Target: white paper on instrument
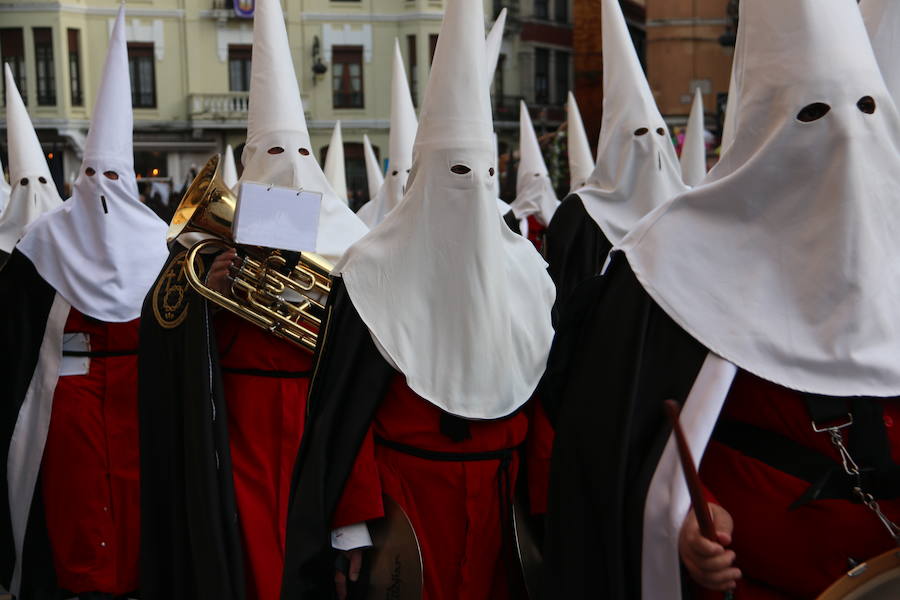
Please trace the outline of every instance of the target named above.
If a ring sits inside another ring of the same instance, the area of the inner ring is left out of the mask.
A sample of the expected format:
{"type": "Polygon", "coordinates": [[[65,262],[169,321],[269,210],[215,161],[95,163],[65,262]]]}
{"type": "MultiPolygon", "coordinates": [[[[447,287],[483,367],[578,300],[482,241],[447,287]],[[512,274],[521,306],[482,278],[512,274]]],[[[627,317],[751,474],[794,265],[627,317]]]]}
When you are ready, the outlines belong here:
{"type": "Polygon", "coordinates": [[[271,186],[250,182],[241,182],[235,218],[235,239],[238,244],[261,246],[301,252],[314,252],[316,248],[319,217],[322,200],[322,193],[271,186]]]}

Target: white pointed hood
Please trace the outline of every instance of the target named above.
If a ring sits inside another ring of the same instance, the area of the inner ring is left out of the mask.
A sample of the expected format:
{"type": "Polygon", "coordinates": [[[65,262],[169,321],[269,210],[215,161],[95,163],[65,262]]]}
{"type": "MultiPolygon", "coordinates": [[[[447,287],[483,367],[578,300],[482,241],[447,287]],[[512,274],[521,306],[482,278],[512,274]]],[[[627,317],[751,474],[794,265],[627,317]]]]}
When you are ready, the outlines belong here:
{"type": "Polygon", "coordinates": [[[491,28],[485,40],[485,45],[487,60],[487,68],[485,72],[489,89],[497,68],[501,51],[502,41],[507,18],[507,9],[503,7],[491,28]]]}
{"type": "Polygon", "coordinates": [[[513,233],[499,217],[493,188],[496,171],[494,143],[484,57],[483,5],[481,0],[448,0],[424,101],[414,151],[415,160],[403,202],[372,232],[350,249],[335,270],[343,276],[350,298],[386,359],[405,375],[408,386],[425,400],[454,415],[474,419],[494,419],[511,414],[530,398],[544,369],[553,333],[549,315],[555,294],[544,262],[527,240],[513,233]]]}
{"type": "Polygon", "coordinates": [[[18,247],[34,264],[39,274],[72,306],[88,316],[107,322],[126,322],[139,317],[144,297],[167,258],[166,224],[139,200],[133,165],[132,134],[133,124],[123,5],[120,9],[113,29],[85,149],[82,168],[74,186],[73,195],[66,203],[35,221],[27,230],[18,247]]]}
{"type": "Polygon", "coordinates": [[[385,182],[373,200],[360,209],[359,216],[369,227],[374,227],[383,221],[386,215],[401,202],[413,161],[413,150],[418,124],[398,41],[395,38],[392,83],[391,114],[391,123],[389,141],[389,161],[385,182]]]}
{"type": "Polygon", "coordinates": [[[328,181],[340,199],[348,205],[346,177],[344,149],[341,120],[338,120],[335,124],[327,152],[323,171],[328,181]]]}
{"type": "Polygon", "coordinates": [[[223,159],[222,168],[222,175],[224,183],[229,189],[233,189],[237,184],[238,178],[235,161],[234,160],[234,152],[230,144],[226,146],[226,147],[223,159]]]}
{"type": "Polygon", "coordinates": [[[844,0],[783,0],[781,2],[742,2],[738,40],[743,65],[735,79],[737,104],[733,142],[701,186],[683,194],[645,220],[621,245],[643,287],[676,322],[710,350],[747,371],[793,390],[839,396],[895,396],[900,394],[900,314],[895,305],[900,293],[900,257],[898,192],[900,185],[900,116],[882,79],[857,6],[844,0]]]}
{"type": "Polygon", "coordinates": [[[313,153],[296,76],[294,71],[281,4],[278,0],[257,0],[255,6],[252,68],[247,140],[242,156],[243,170],[241,180],[322,193],[316,253],[335,263],[348,246],[364,235],[368,229],[350,210],[328,182],[313,153]]]}
{"type": "Polygon", "coordinates": [[[643,216],[686,189],[681,177],[680,167],[668,128],[658,109],[639,61],[618,0],[602,0],[603,83],[604,89],[603,114],[596,167],[589,178],[587,186],[577,192],[589,214],[612,244],[616,245],[643,216]]]}
{"type": "Polygon", "coordinates": [[[544,226],[548,225],[556,209],[559,205],[533,126],[526,104],[520,101],[520,158],[517,172],[516,199],[510,206],[519,220],[533,215],[544,226]]]}
{"type": "Polygon", "coordinates": [[[703,101],[701,91],[697,87],[695,94],[688,122],[680,160],[683,178],[685,184],[692,187],[696,186],[702,181],[706,174],[706,153],[705,130],[703,101]]]}
{"type": "Polygon", "coordinates": [[[570,90],[568,94],[567,107],[567,147],[570,176],[570,194],[585,186],[595,167],[595,163],[580,112],[574,95],[570,90]]]}
{"type": "Polygon", "coordinates": [[[46,159],[9,67],[5,64],[6,100],[6,117],[8,140],[10,178],[13,184],[8,196],[8,202],[0,217],[0,250],[10,254],[27,226],[44,213],[61,205],[62,201],[50,173],[46,159]]]}
{"type": "Polygon", "coordinates": [[[384,176],[377,157],[368,135],[364,134],[363,141],[365,162],[368,188],[370,199],[376,196],[384,181],[384,176]]]}
{"type": "Polygon", "coordinates": [[[883,78],[896,103],[900,106],[900,4],[895,0],[861,0],[859,4],[883,78]]]}

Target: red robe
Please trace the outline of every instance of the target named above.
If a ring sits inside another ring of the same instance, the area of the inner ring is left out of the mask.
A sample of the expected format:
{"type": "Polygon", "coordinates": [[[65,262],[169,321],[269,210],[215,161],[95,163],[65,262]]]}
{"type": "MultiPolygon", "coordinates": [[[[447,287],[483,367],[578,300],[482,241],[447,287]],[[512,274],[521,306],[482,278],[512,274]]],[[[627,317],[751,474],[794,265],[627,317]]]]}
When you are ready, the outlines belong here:
{"type": "Polygon", "coordinates": [[[248,600],[278,600],[284,561],[285,531],[292,472],[305,422],[307,395],[313,355],[286,342],[230,313],[222,312],[216,318],[217,339],[228,411],[229,437],[235,491],[241,526],[248,600]]]}
{"type": "MultiPolygon", "coordinates": [[[[848,570],[848,557],[860,562],[892,549],[895,544],[875,515],[862,505],[839,499],[818,500],[792,510],[787,508],[806,491],[810,484],[712,440],[703,458],[700,475],[713,498],[732,515],[735,524],[732,549],[736,552],[736,566],[742,570],[743,578],[738,584],[736,597],[743,600],[815,598],[848,570]]],[[[723,409],[722,418],[750,424],[779,434],[840,462],[827,434],[814,432],[801,394],[741,372],[736,378],[723,409]]],[[[900,401],[883,399],[885,421],[894,461],[900,463],[900,401]]],[[[900,499],[879,501],[882,509],[894,522],[900,522],[900,499]]],[[[720,594],[706,596],[721,598],[720,594]]]]}
{"type": "MultiPolygon", "coordinates": [[[[416,532],[422,552],[424,577],[424,600],[457,600],[502,599],[508,596],[507,568],[518,569],[518,565],[505,563],[501,502],[501,487],[498,480],[500,460],[448,462],[419,458],[375,442],[376,437],[434,452],[475,453],[517,448],[527,441],[524,455],[527,461],[532,508],[543,511],[546,505],[546,489],[552,432],[539,402],[533,402],[524,410],[504,419],[468,422],[470,438],[456,443],[440,432],[440,420],[443,412],[408,389],[403,375],[394,377],[365,438],[333,519],[334,528],[382,517],[382,492],[394,499],[408,515],[416,532]]],[[[509,467],[509,489],[515,489],[521,454],[512,451],[509,467]]]]}
{"type": "Polygon", "coordinates": [[[88,374],[61,376],[56,387],[41,472],[42,492],[49,537],[59,586],[74,593],[99,592],[120,595],[138,590],[139,518],[140,499],[137,388],[137,354],[139,319],[124,323],[106,323],[89,318],[72,308],[65,326],[65,333],[85,333],[89,335],[91,353],[126,352],[121,356],[91,357],[88,374]]]}

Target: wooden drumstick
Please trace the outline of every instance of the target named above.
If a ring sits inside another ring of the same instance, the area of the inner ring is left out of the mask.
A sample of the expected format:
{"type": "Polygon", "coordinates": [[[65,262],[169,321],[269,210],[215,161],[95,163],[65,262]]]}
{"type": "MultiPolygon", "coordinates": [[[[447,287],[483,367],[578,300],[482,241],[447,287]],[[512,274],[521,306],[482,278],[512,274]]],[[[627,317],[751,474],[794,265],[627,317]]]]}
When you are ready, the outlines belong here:
{"type": "MultiPolygon", "coordinates": [[[[719,543],[709,506],[704,495],[698,472],[685,436],[679,420],[680,407],[678,403],[670,399],[665,401],[666,412],[674,432],[680,460],[692,503],[692,507],[697,520],[701,534],[707,539],[715,543],[719,543]]],[[[734,597],[732,592],[726,592],[724,596],[725,600],[730,600],[734,597]]]]}

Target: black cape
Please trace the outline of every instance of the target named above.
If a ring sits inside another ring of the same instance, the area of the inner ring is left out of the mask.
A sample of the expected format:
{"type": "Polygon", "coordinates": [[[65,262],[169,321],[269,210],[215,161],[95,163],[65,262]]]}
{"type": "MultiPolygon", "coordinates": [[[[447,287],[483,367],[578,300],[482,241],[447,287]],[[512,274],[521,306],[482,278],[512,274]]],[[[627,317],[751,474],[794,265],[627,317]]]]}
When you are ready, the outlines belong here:
{"type": "Polygon", "coordinates": [[[515,233],[521,236],[521,230],[520,226],[519,221],[516,217],[513,211],[510,209],[502,217],[504,221],[510,229],[515,233]]]}
{"type": "MultiPolygon", "coordinates": [[[[16,559],[8,492],[8,462],[11,438],[27,393],[38,366],[40,352],[56,292],[38,273],[30,260],[15,249],[0,274],[0,343],[3,349],[3,359],[0,363],[0,427],[0,530],[0,583],[9,588],[16,559]]],[[[22,556],[22,573],[19,597],[31,600],[49,600],[64,597],[63,592],[56,587],[56,578],[42,500],[40,479],[39,477],[32,497],[22,556]]]]}
{"type": "Polygon", "coordinates": [[[560,204],[544,233],[545,237],[543,255],[548,264],[548,271],[557,289],[557,300],[553,310],[558,319],[560,311],[579,283],[599,273],[612,247],[611,243],[587,212],[580,197],[572,193],[560,204]]]}
{"type": "Polygon", "coordinates": [[[176,244],[160,275],[145,300],[141,317],[139,363],[139,400],[141,472],[141,600],[192,600],[196,599],[243,600],[245,593],[242,551],[228,440],[227,415],[214,332],[207,302],[190,288],[177,261],[184,259],[185,250],[176,244]]]}
{"type": "Polygon", "coordinates": [[[671,397],[683,404],[709,351],[672,321],[639,285],[623,253],[615,252],[605,275],[588,279],[573,294],[563,312],[541,391],[556,432],[551,468],[545,551],[546,599],[594,597],[614,600],[641,599],[641,551],[644,503],[651,480],[670,433],[662,403],[671,397]]]}
{"type": "Polygon", "coordinates": [[[334,278],[326,309],[326,318],[314,361],[316,366],[310,386],[306,427],[293,474],[292,492],[287,521],[286,550],[281,598],[285,600],[333,598],[334,553],[331,546],[332,518],[366,433],[396,371],[382,357],[348,295],[342,279],[334,278]]]}

